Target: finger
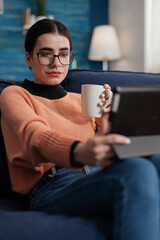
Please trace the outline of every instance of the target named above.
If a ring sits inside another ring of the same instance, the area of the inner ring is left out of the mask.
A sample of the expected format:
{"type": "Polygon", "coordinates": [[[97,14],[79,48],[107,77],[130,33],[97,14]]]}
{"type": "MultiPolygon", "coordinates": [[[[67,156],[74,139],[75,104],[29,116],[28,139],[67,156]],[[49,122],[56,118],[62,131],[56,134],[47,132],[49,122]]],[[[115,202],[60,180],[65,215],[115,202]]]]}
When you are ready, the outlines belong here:
{"type": "Polygon", "coordinates": [[[106,144],[130,144],[131,142],[130,138],[127,137],[122,135],[116,134],[108,134],[107,136],[106,134],[106,138],[105,140],[106,144]]]}
{"type": "Polygon", "coordinates": [[[96,136],[98,137],[94,139],[95,143],[95,145],[98,144],[96,145],[100,144],[98,145],[102,144],[106,145],[108,144],[112,145],[110,144],[130,144],[131,142],[131,140],[127,137],[122,135],[116,134],[109,134],[105,136],[96,136]]]}
{"type": "Polygon", "coordinates": [[[95,146],[94,150],[94,154],[97,155],[97,156],[103,154],[101,153],[105,154],[106,154],[106,153],[111,151],[111,146],[110,145],[106,145],[103,144],[95,146]]]}
{"type": "Polygon", "coordinates": [[[101,151],[97,153],[96,158],[97,161],[103,161],[111,158],[115,156],[115,152],[114,152],[112,147],[109,145],[108,146],[103,149],[105,150],[101,150],[101,151]]]}
{"type": "Polygon", "coordinates": [[[105,96],[104,98],[103,96],[101,99],[102,102],[105,102],[106,100],[105,96]]]}
{"type": "Polygon", "coordinates": [[[100,98],[104,99],[102,98],[107,99],[108,99],[110,95],[110,93],[108,91],[104,91],[100,96],[100,98]]]}
{"type": "Polygon", "coordinates": [[[111,87],[107,84],[105,84],[102,86],[106,89],[110,89],[111,91],[111,87]]]}
{"type": "Polygon", "coordinates": [[[115,156],[115,153],[111,145],[107,144],[109,145],[104,145],[100,144],[102,145],[95,146],[92,153],[94,157],[95,160],[97,161],[101,161],[111,158],[115,156]]]}
{"type": "MultiPolygon", "coordinates": [[[[102,99],[102,101],[101,102],[97,104],[97,106],[102,107],[106,104],[107,100],[106,99],[102,99]]],[[[112,99],[111,101],[107,107],[107,108],[110,107],[111,107],[112,103],[112,99]]]]}
{"type": "Polygon", "coordinates": [[[103,99],[103,97],[104,99],[106,95],[105,92],[101,94],[100,97],[101,98],[103,99]]]}
{"type": "Polygon", "coordinates": [[[111,157],[113,158],[103,160],[100,164],[102,168],[103,167],[107,167],[112,165],[118,162],[118,158],[117,160],[116,156],[111,157]]]}
{"type": "Polygon", "coordinates": [[[107,146],[106,151],[101,151],[97,157],[96,165],[99,166],[103,167],[105,166],[109,166],[117,162],[116,154],[115,153],[113,149],[109,144],[108,147],[107,146]]]}
{"type": "Polygon", "coordinates": [[[115,156],[115,154],[113,155],[114,154],[110,155],[110,158],[109,155],[106,159],[106,157],[101,158],[103,159],[97,160],[95,165],[101,167],[109,166],[115,163],[115,161],[113,161],[113,159],[115,156]]]}
{"type": "Polygon", "coordinates": [[[102,101],[96,105],[100,106],[98,107],[101,107],[105,105],[106,101],[102,101]]]}
{"type": "Polygon", "coordinates": [[[107,106],[109,107],[103,109],[102,111],[105,113],[109,113],[111,111],[111,107],[107,106]]]}

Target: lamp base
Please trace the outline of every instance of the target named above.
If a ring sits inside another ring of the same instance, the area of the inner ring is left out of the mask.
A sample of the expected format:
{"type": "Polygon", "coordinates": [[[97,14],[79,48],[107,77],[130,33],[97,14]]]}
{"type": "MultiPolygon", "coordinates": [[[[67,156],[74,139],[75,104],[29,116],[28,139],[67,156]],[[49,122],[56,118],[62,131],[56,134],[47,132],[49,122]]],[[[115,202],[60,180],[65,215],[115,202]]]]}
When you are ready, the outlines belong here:
{"type": "Polygon", "coordinates": [[[103,61],[103,70],[108,70],[108,61],[103,61]]]}

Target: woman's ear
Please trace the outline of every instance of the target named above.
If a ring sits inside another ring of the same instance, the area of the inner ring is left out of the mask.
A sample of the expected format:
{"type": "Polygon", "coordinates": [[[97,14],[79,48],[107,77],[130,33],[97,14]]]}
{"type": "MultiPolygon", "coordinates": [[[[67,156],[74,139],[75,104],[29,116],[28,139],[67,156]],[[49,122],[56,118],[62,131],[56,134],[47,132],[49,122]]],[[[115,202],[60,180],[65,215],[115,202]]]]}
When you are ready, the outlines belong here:
{"type": "Polygon", "coordinates": [[[25,52],[25,56],[26,60],[27,63],[29,68],[31,69],[33,64],[32,54],[31,54],[27,52],[25,52]]]}

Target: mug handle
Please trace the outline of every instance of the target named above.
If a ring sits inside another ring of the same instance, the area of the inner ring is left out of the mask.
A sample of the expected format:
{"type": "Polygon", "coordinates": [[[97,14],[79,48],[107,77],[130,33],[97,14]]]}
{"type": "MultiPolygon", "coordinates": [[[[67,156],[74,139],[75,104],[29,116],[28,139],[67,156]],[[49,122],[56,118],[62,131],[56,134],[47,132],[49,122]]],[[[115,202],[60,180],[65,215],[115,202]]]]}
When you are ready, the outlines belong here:
{"type": "Polygon", "coordinates": [[[103,107],[102,110],[106,108],[107,108],[110,103],[112,99],[113,94],[111,90],[107,89],[104,90],[109,92],[109,97],[106,103],[103,107]]]}

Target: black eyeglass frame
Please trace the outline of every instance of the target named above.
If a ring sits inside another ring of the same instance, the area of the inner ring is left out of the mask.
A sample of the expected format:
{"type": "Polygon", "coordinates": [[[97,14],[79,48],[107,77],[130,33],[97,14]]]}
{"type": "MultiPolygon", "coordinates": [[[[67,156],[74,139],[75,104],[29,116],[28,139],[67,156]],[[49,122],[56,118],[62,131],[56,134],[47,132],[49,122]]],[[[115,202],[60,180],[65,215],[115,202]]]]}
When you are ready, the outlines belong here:
{"type": "MultiPolygon", "coordinates": [[[[62,54],[64,54],[64,52],[61,53],[57,55],[53,53],[49,53],[52,54],[53,58],[51,63],[49,64],[42,64],[39,59],[39,54],[44,53],[42,52],[37,52],[39,53],[34,53],[36,54],[38,58],[39,64],[44,66],[48,66],[52,65],[55,59],[55,57],[57,57],[59,61],[62,65],[67,65],[65,66],[70,65],[71,65],[74,59],[74,57],[75,53],[71,52],[68,53],[73,56],[72,57],[72,58],[70,63],[68,64],[63,64],[60,60],[59,56],[62,54]]],[[[33,52],[32,53],[33,55],[33,52]]]]}

